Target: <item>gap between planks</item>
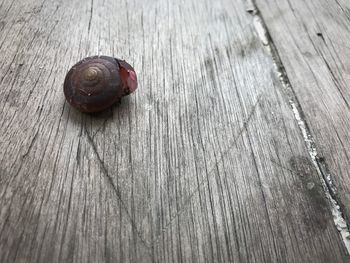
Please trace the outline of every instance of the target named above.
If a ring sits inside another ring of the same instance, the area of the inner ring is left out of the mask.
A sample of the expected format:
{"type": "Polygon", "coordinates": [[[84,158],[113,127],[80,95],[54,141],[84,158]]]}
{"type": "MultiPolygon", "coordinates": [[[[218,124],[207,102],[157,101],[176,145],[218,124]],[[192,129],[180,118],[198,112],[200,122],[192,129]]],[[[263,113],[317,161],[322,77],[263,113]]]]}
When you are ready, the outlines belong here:
{"type": "Polygon", "coordinates": [[[340,202],[336,195],[336,188],[332,181],[332,177],[325,161],[325,159],[318,155],[317,147],[314,140],[304,114],[303,110],[290,82],[282,61],[264,20],[254,0],[246,0],[246,11],[252,15],[253,19],[253,25],[260,40],[265,47],[272,58],[275,70],[284,89],[283,92],[287,98],[304,140],[308,153],[317,172],[327,198],[330,210],[333,216],[333,221],[349,254],[350,254],[350,231],[347,223],[344,217],[342,207],[341,209],[340,202]]]}

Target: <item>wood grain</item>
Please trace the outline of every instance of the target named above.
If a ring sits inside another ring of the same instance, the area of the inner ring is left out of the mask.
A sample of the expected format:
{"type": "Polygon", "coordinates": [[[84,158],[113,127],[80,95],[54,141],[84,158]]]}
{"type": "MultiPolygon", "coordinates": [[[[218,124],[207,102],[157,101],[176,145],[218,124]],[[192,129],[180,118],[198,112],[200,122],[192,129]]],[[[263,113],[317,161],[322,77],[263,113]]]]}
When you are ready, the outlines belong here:
{"type": "Polygon", "coordinates": [[[270,56],[264,50],[255,34],[251,19],[241,1],[222,0],[218,1],[96,0],[85,2],[76,0],[12,1],[4,0],[0,5],[0,56],[0,105],[1,109],[0,146],[0,262],[345,262],[349,259],[332,219],[327,200],[317,174],[310,160],[297,124],[284,96],[270,56]],[[135,67],[140,81],[138,91],[108,111],[93,115],[80,114],[65,103],[61,87],[67,70],[81,58],[97,54],[109,55],[127,59],[135,67]]]}
{"type": "Polygon", "coordinates": [[[336,190],[337,201],[341,204],[346,219],[350,223],[350,132],[350,101],[349,76],[350,62],[349,58],[350,52],[350,18],[349,14],[350,6],[348,1],[329,0],[305,1],[293,1],[257,0],[256,2],[267,26],[288,75],[294,92],[304,112],[305,118],[317,145],[319,157],[325,165],[325,176],[330,175],[336,190]]]}

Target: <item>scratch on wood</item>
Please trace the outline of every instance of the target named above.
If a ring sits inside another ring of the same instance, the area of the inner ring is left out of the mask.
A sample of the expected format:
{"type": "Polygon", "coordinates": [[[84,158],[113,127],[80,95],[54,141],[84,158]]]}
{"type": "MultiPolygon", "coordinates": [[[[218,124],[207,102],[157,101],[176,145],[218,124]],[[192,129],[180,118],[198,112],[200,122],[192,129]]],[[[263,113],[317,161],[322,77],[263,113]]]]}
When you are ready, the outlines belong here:
{"type": "Polygon", "coordinates": [[[87,138],[96,156],[101,168],[102,172],[105,176],[110,185],[115,193],[121,206],[126,214],[133,228],[136,232],[142,243],[147,249],[147,252],[150,247],[147,243],[143,238],[140,232],[137,228],[136,224],[132,218],[125,204],[122,199],[120,190],[119,189],[115,184],[112,177],[110,175],[106,166],[104,162],[101,158],[98,152],[95,144],[92,137],[91,136],[87,130],[86,126],[84,124],[84,130],[87,138]]]}
{"type": "MultiPolygon", "coordinates": [[[[255,112],[258,105],[261,99],[262,95],[259,95],[256,102],[253,106],[246,120],[243,125],[240,129],[238,133],[229,144],[227,148],[222,154],[211,169],[209,169],[207,177],[203,179],[202,180],[189,196],[185,201],[184,204],[179,211],[174,214],[170,219],[168,223],[164,226],[161,232],[161,233],[165,231],[168,227],[172,225],[172,223],[185,209],[195,195],[203,185],[207,182],[208,178],[212,176],[217,167],[225,158],[236,144],[238,140],[246,129],[255,112]]],[[[155,244],[159,242],[160,234],[159,235],[151,244],[155,244]]]]}

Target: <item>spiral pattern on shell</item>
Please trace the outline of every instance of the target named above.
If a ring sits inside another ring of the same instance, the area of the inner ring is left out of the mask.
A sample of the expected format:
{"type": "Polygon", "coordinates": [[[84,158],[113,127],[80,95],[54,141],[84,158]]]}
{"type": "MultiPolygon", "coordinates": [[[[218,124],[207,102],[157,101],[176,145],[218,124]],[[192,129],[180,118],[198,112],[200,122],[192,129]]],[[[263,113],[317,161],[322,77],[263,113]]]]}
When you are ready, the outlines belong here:
{"type": "Polygon", "coordinates": [[[64,93],[67,100],[72,106],[83,112],[94,112],[101,111],[109,107],[125,95],[130,93],[126,83],[127,82],[121,73],[127,70],[135,74],[132,67],[130,65],[123,61],[122,62],[128,65],[128,69],[125,69],[120,63],[118,59],[105,56],[95,56],[86,58],[79,62],[71,68],[66,77],[64,85],[64,93]]]}

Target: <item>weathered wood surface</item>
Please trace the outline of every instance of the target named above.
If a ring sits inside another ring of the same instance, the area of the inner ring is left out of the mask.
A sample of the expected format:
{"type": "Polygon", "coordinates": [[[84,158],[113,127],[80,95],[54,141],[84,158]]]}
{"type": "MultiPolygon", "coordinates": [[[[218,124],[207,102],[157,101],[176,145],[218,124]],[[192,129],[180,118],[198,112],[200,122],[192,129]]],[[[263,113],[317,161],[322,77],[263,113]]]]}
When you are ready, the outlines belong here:
{"type": "Polygon", "coordinates": [[[221,0],[146,1],[94,0],[86,2],[76,0],[12,1],[3,0],[0,6],[0,53],[1,57],[0,78],[1,109],[0,144],[1,175],[0,180],[0,262],[302,262],[345,262],[349,259],[335,226],[318,176],[311,162],[297,124],[283,92],[271,59],[256,36],[250,15],[246,13],[243,1],[221,0]],[[62,88],[65,73],[78,59],[95,54],[112,55],[127,59],[137,70],[140,82],[138,91],[107,112],[92,116],[79,113],[65,103],[62,88]]]}
{"type": "Polygon", "coordinates": [[[257,0],[256,2],[272,37],[273,41],[278,51],[289,78],[294,92],[302,107],[306,119],[316,143],[319,155],[326,165],[325,175],[330,174],[334,185],[337,189],[336,193],[338,201],[342,206],[348,222],[350,218],[350,106],[350,91],[349,87],[350,73],[350,2],[345,0],[316,0],[308,1],[298,0],[294,1],[282,0],[257,0]]]}

